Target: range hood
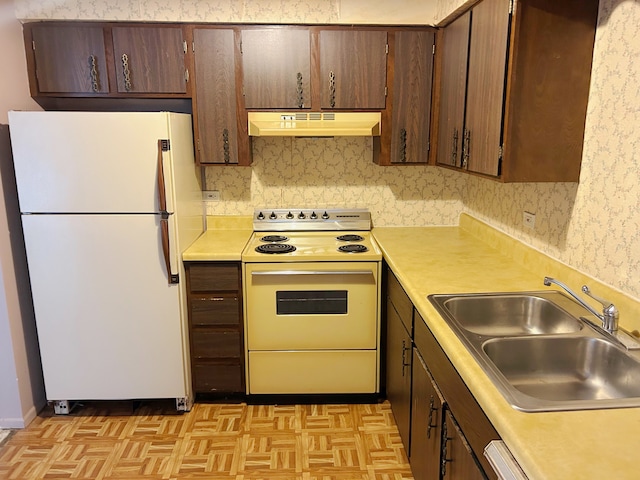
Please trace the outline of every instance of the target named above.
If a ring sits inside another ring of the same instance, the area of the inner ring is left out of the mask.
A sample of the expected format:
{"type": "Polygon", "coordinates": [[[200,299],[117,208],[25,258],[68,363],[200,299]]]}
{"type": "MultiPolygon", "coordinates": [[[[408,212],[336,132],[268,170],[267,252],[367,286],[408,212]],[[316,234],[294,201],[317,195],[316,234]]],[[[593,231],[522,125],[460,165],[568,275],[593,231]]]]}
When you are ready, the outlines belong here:
{"type": "Polygon", "coordinates": [[[381,112],[296,112],[292,113],[278,112],[248,112],[249,136],[278,136],[311,137],[360,136],[380,136],[380,130],[381,112]]]}

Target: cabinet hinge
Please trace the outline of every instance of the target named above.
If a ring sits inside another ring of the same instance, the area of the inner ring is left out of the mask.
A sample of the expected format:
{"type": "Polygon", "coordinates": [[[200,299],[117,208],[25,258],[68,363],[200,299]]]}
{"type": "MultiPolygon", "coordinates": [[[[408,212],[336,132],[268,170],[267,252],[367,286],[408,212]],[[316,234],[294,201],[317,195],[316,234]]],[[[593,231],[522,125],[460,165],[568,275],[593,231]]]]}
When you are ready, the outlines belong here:
{"type": "Polygon", "coordinates": [[[514,8],[514,6],[515,0],[510,0],[509,3],[509,14],[513,14],[514,8]]]}
{"type": "Polygon", "coordinates": [[[498,148],[498,160],[501,161],[503,157],[503,147],[501,144],[498,148]]]}
{"type": "Polygon", "coordinates": [[[192,42],[192,52],[196,53],[195,52],[195,42],[192,42]]]}
{"type": "Polygon", "coordinates": [[[389,46],[387,43],[385,46],[385,54],[388,54],[389,52],[389,46]]]}
{"type": "Polygon", "coordinates": [[[242,56],[243,52],[243,44],[241,40],[240,42],[240,53],[242,56]]]}
{"type": "Polygon", "coordinates": [[[435,43],[432,46],[432,55],[435,55],[436,46],[435,43]]]}
{"type": "Polygon", "coordinates": [[[201,146],[199,138],[196,143],[196,147],[199,152],[201,150],[201,146]]]}
{"type": "Polygon", "coordinates": [[[384,93],[385,97],[388,95],[388,89],[385,85],[384,93]]]}
{"type": "Polygon", "coordinates": [[[428,141],[427,144],[427,152],[431,151],[430,150],[430,141],[428,141]]]}
{"type": "Polygon", "coordinates": [[[35,40],[32,40],[32,48],[35,52],[36,48],[36,45],[35,40]]]}
{"type": "Polygon", "coordinates": [[[189,81],[189,70],[187,69],[185,69],[184,78],[186,83],[190,82],[189,81]]]}
{"type": "Polygon", "coordinates": [[[170,140],[166,139],[161,139],[161,148],[163,152],[165,152],[170,150],[170,140]]]}
{"type": "Polygon", "coordinates": [[[186,54],[188,49],[187,44],[187,42],[185,41],[183,41],[183,50],[184,54],[186,54]]]}

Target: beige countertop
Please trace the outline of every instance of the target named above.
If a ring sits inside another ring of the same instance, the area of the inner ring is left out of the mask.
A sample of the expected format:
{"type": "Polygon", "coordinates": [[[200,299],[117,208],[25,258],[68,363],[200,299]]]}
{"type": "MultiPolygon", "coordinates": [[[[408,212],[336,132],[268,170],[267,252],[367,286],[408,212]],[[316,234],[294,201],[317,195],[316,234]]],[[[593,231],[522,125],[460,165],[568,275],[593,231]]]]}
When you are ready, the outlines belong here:
{"type": "Polygon", "coordinates": [[[233,216],[225,217],[222,216],[218,217],[207,217],[207,230],[189,247],[184,251],[182,257],[184,261],[240,261],[242,251],[247,243],[253,232],[252,228],[251,217],[237,217],[233,216]]]}
{"type": "Polygon", "coordinates": [[[416,307],[489,418],[530,479],[640,479],[640,467],[637,456],[640,449],[640,408],[530,413],[519,412],[509,405],[457,337],[426,298],[427,294],[440,293],[545,290],[542,279],[546,275],[556,277],[577,290],[586,282],[602,296],[614,302],[621,310],[621,326],[631,330],[639,328],[630,319],[639,319],[640,305],[633,299],[581,274],[471,217],[462,214],[459,227],[390,227],[374,228],[373,233],[387,261],[416,307]]]}

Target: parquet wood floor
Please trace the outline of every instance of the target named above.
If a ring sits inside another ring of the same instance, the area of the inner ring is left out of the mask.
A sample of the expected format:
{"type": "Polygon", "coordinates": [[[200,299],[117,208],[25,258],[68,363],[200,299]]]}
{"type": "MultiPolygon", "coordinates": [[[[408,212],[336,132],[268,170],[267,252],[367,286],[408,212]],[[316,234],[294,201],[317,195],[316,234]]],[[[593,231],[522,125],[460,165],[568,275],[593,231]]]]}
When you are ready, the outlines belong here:
{"type": "Polygon", "coordinates": [[[377,404],[329,405],[261,405],[197,403],[190,413],[178,414],[152,403],[123,412],[112,406],[86,404],[66,416],[55,416],[47,409],[25,429],[16,432],[0,449],[0,479],[157,480],[197,479],[220,480],[410,480],[411,472],[388,402],[377,404]]]}

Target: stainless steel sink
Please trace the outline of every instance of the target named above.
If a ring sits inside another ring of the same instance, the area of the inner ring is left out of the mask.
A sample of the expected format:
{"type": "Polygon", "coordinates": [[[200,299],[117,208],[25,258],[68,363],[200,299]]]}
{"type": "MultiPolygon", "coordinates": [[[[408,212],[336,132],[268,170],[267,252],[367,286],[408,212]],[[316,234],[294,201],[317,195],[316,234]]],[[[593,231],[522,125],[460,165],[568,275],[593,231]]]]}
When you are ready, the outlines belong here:
{"type": "Polygon", "coordinates": [[[444,306],[456,320],[461,328],[482,335],[528,335],[577,332],[583,327],[582,323],[554,302],[540,295],[478,295],[458,296],[447,299],[443,302],[444,306]]]}
{"type": "Polygon", "coordinates": [[[581,336],[577,337],[505,338],[489,340],[483,343],[482,349],[495,368],[501,375],[509,394],[509,398],[523,409],[535,409],[544,401],[548,407],[552,404],[564,410],[570,405],[582,408],[592,404],[594,409],[609,406],[620,407],[622,402],[632,406],[637,406],[640,399],[640,362],[608,341],[600,338],[581,336]]]}
{"type": "Polygon", "coordinates": [[[640,407],[640,354],[625,350],[591,327],[583,318],[591,315],[588,311],[568,297],[557,291],[534,292],[442,295],[429,295],[429,299],[461,340],[502,394],[515,409],[529,412],[542,411],[632,407],[640,407]]]}

